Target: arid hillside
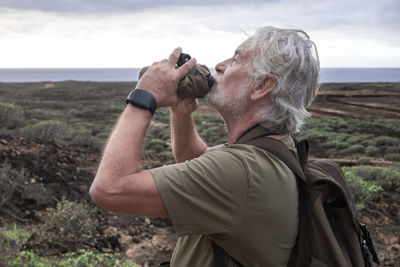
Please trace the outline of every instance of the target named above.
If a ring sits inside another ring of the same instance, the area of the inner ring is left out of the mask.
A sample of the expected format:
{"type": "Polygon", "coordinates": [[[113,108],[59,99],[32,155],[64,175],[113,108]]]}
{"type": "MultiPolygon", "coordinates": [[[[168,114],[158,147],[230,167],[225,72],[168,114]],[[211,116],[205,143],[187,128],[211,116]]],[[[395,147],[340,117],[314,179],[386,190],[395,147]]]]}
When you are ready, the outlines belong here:
{"type": "MultiPolygon", "coordinates": [[[[170,259],[177,236],[168,220],[130,215],[111,214],[95,207],[88,197],[88,190],[94,176],[101,154],[102,147],[119,113],[123,108],[123,100],[133,85],[122,83],[91,83],[63,82],[56,83],[0,84],[0,195],[0,233],[4,233],[15,225],[23,232],[29,233],[29,237],[16,244],[8,245],[9,250],[0,249],[0,258],[6,255],[11,259],[18,258],[21,252],[28,251],[35,253],[37,263],[45,256],[52,261],[60,260],[66,253],[82,249],[96,253],[119,253],[118,258],[123,261],[132,261],[141,266],[157,266],[159,262],[170,259]],[[63,217],[74,228],[70,231],[51,228],[51,222],[63,217]],[[84,215],[80,221],[72,221],[73,216],[56,217],[66,211],[69,204],[79,217],[79,209],[84,215]],[[63,239],[63,234],[70,234],[73,238],[63,239]]],[[[400,124],[400,84],[324,84],[314,104],[310,109],[314,119],[307,121],[298,137],[310,139],[311,146],[311,157],[316,158],[331,158],[337,160],[343,167],[353,190],[360,220],[368,225],[375,242],[382,266],[400,266],[400,124]]],[[[167,109],[158,110],[148,133],[144,150],[144,168],[151,168],[174,162],[170,146],[167,109]]],[[[200,107],[194,116],[198,131],[205,140],[212,145],[226,141],[224,124],[214,111],[200,101],[200,107]]],[[[2,234],[0,242],[7,240],[2,234]]]]}

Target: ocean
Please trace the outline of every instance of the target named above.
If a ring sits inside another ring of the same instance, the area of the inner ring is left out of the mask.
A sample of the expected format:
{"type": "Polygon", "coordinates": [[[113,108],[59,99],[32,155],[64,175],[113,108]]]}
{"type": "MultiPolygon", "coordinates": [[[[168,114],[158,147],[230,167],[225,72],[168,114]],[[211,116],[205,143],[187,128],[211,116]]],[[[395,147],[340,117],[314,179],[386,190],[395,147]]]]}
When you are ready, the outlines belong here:
{"type": "MultiPolygon", "coordinates": [[[[50,69],[22,68],[0,68],[0,82],[20,82],[63,81],[67,80],[105,82],[120,82],[137,81],[140,69],[136,68],[112,68],[108,69],[96,68],[74,69],[75,68],[65,69],[58,68],[50,69]]],[[[320,83],[364,82],[400,82],[400,68],[321,68],[320,83]]]]}

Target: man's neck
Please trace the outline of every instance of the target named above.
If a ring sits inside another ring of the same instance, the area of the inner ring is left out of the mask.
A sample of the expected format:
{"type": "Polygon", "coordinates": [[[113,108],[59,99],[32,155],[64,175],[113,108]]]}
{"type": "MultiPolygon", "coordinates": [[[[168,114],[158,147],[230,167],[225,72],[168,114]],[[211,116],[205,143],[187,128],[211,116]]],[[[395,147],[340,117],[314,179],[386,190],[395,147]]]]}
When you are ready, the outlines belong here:
{"type": "MultiPolygon", "coordinates": [[[[265,105],[269,105],[269,102],[259,101],[258,103],[254,102],[248,105],[245,112],[242,114],[232,114],[232,112],[228,112],[224,113],[219,111],[225,122],[227,128],[228,138],[228,144],[232,144],[236,142],[240,136],[253,126],[259,123],[260,111],[265,110],[265,105]]],[[[283,134],[281,135],[271,135],[272,138],[280,139],[287,134],[283,134]]]]}
{"type": "Polygon", "coordinates": [[[258,123],[256,120],[254,120],[253,116],[248,116],[244,115],[239,118],[234,118],[229,120],[225,120],[228,136],[228,144],[232,144],[236,142],[237,140],[244,132],[258,123]]]}
{"type": "MultiPolygon", "coordinates": [[[[246,116],[243,116],[238,119],[234,120],[225,120],[226,125],[228,134],[228,143],[229,145],[235,143],[242,135],[243,134],[252,127],[259,123],[256,119],[255,121],[253,116],[250,116],[250,118],[246,118],[246,116]]],[[[273,138],[279,140],[286,136],[287,132],[282,134],[276,134],[268,135],[268,137],[273,138]]]]}

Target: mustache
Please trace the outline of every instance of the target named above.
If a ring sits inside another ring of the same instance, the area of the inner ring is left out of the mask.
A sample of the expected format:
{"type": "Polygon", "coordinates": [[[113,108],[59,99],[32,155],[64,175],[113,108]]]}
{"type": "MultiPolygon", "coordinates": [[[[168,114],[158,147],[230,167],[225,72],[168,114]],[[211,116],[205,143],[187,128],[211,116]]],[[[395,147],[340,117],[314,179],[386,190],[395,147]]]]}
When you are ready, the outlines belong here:
{"type": "Polygon", "coordinates": [[[219,73],[217,73],[214,75],[213,76],[216,82],[220,82],[218,81],[220,80],[222,75],[219,73]]]}
{"type": "Polygon", "coordinates": [[[214,82],[213,88],[217,88],[222,78],[222,75],[220,73],[216,73],[214,76],[213,74],[214,82]]]}

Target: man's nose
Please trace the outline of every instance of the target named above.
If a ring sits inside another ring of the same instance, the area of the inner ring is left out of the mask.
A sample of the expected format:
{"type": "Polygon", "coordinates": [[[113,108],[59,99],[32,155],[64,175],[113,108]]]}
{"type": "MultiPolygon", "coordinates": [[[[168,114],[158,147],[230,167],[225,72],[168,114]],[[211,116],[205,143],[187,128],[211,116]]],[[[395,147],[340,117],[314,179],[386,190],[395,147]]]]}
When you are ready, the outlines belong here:
{"type": "Polygon", "coordinates": [[[227,60],[223,61],[217,64],[215,67],[216,72],[223,73],[225,71],[226,65],[226,61],[227,60]]]}

